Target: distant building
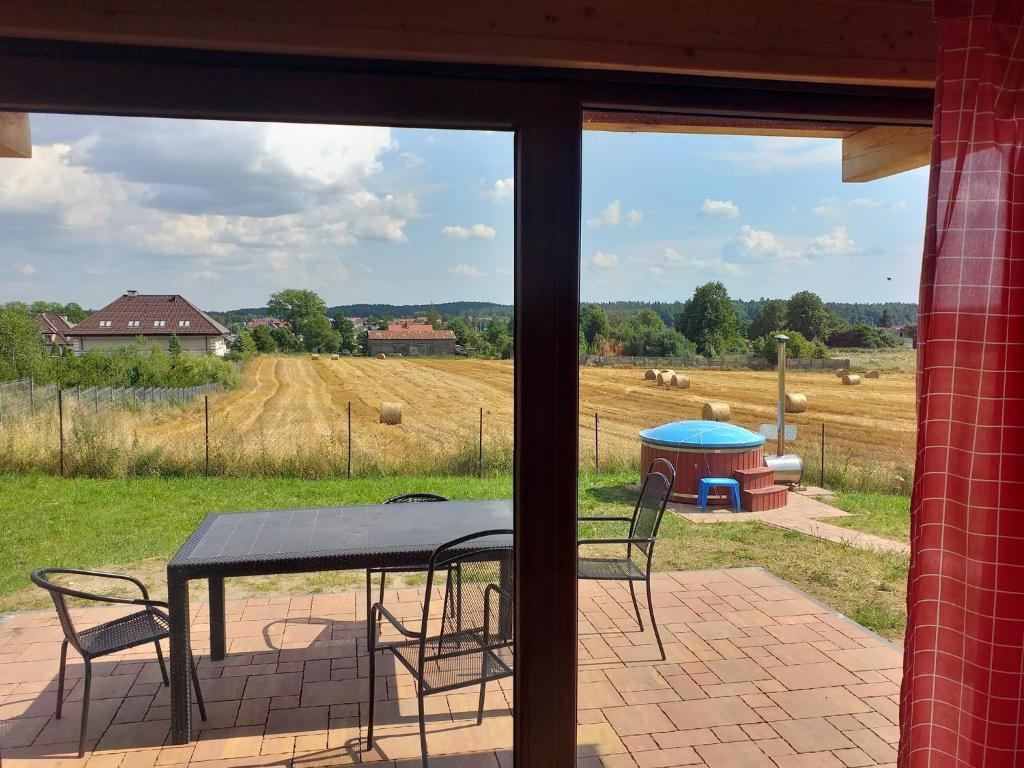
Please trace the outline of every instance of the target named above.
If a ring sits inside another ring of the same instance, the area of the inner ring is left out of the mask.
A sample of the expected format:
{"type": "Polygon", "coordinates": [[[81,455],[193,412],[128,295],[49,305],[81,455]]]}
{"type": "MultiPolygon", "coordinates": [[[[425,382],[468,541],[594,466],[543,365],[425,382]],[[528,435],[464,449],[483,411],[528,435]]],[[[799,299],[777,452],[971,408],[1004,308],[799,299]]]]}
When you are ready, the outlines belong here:
{"type": "Polygon", "coordinates": [[[348,320],[353,323],[353,327],[356,331],[360,331],[364,329],[366,324],[366,319],[363,317],[349,317],[348,320]]]}
{"type": "Polygon", "coordinates": [[[72,349],[72,343],[67,337],[67,333],[74,328],[74,324],[70,322],[66,316],[45,312],[38,315],[37,318],[43,343],[49,354],[59,354],[72,349]]]}
{"type": "Polygon", "coordinates": [[[251,331],[258,327],[263,326],[267,327],[271,329],[276,328],[291,328],[289,321],[268,316],[256,318],[248,321],[244,324],[244,329],[251,331]]]}
{"type": "Polygon", "coordinates": [[[916,348],[916,328],[899,325],[881,328],[883,332],[899,337],[902,341],[902,346],[906,348],[916,348]]]}
{"type": "Polygon", "coordinates": [[[387,330],[368,330],[368,355],[375,356],[382,353],[387,355],[426,356],[455,355],[457,342],[454,332],[449,330],[436,330],[422,318],[390,322],[387,330]],[[422,319],[424,322],[415,322],[422,319]]]}
{"type": "Polygon", "coordinates": [[[202,354],[224,355],[228,348],[228,329],[180,295],[142,295],[132,289],[113,302],[84,320],[64,335],[71,341],[75,353],[80,354],[96,349],[113,350],[133,343],[141,336],[147,343],[157,343],[167,349],[172,336],[177,335],[183,351],[202,354]]]}

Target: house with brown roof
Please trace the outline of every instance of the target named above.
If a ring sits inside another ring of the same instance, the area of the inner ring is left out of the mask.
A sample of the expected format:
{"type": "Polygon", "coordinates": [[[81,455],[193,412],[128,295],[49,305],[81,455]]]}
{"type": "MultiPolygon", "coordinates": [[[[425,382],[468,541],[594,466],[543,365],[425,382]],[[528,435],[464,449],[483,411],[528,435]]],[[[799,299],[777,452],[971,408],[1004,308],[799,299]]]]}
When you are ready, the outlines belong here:
{"type": "Polygon", "coordinates": [[[268,316],[251,319],[244,324],[245,329],[251,331],[258,327],[263,326],[267,327],[271,329],[276,328],[291,328],[291,324],[286,320],[268,316]]]}
{"type": "Polygon", "coordinates": [[[66,334],[74,328],[74,324],[65,316],[54,313],[45,312],[38,314],[37,319],[43,343],[46,348],[48,354],[60,354],[73,348],[72,342],[68,339],[66,334]]]}
{"type": "Polygon", "coordinates": [[[410,320],[390,322],[387,330],[370,330],[367,337],[368,355],[375,356],[379,354],[411,356],[435,356],[455,354],[456,336],[452,330],[436,330],[426,322],[421,323],[410,320]]]}
{"type": "Polygon", "coordinates": [[[140,337],[150,344],[155,343],[169,349],[171,336],[177,336],[183,351],[199,354],[224,355],[228,349],[227,337],[228,329],[180,295],[144,295],[130,289],[122,296],[78,324],[65,335],[72,343],[75,354],[82,354],[93,349],[113,350],[133,343],[140,337]]]}

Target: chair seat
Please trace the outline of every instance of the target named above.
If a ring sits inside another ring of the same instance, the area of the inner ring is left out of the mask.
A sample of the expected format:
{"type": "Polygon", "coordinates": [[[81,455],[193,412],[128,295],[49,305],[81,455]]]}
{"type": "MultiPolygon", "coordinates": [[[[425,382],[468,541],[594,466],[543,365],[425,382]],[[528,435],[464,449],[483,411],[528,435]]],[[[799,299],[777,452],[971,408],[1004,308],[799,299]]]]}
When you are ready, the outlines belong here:
{"type": "Polygon", "coordinates": [[[370,574],[388,573],[416,573],[428,571],[429,566],[426,564],[415,566],[379,566],[366,568],[370,574]]]}
{"type": "Polygon", "coordinates": [[[84,652],[92,657],[104,655],[133,647],[144,643],[161,639],[168,636],[168,620],[164,614],[146,610],[131,614],[79,632],[79,641],[84,652]]]}
{"type": "MultiPolygon", "coordinates": [[[[424,688],[428,691],[452,689],[469,685],[477,685],[483,680],[488,681],[510,676],[512,672],[512,648],[508,646],[485,648],[478,632],[464,632],[459,634],[444,634],[443,643],[438,653],[438,637],[430,638],[426,641],[427,654],[424,662],[423,679],[424,688]]],[[[391,650],[407,669],[416,677],[419,663],[420,639],[411,639],[383,646],[380,650],[391,650]]]]}
{"type": "Polygon", "coordinates": [[[646,580],[646,573],[630,559],[602,558],[578,558],[578,578],[582,579],[603,580],[646,580]]]}

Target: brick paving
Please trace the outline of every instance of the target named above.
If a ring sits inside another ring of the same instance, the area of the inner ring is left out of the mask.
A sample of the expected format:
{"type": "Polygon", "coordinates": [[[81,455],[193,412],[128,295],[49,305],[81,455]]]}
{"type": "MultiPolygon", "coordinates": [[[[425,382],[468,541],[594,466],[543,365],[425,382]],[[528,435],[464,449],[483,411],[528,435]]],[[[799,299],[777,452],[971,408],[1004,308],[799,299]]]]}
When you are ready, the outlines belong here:
{"type": "MultiPolygon", "coordinates": [[[[782,768],[883,766],[894,764],[901,653],[888,642],[840,616],[759,568],[655,573],[654,598],[669,660],[661,662],[652,632],[636,630],[628,590],[620,583],[581,582],[577,768],[667,768],[678,766],[782,768]]],[[[203,605],[194,607],[194,641],[209,712],[207,723],[194,718],[199,738],[187,746],[166,746],[169,727],[168,697],[151,650],[139,649],[95,662],[88,754],[76,758],[82,664],[70,662],[63,719],[53,719],[60,631],[53,612],[15,614],[0,627],[0,746],[4,768],[189,766],[193,768],[320,767],[365,762],[391,768],[418,766],[418,735],[412,680],[383,655],[379,670],[376,748],[364,752],[368,690],[361,592],[228,601],[228,659],[212,664],[206,655],[207,614],[203,605]]],[[[427,698],[428,737],[434,768],[511,765],[511,680],[488,686],[484,724],[476,726],[477,688],[427,698]]],[[[389,590],[386,602],[405,619],[419,614],[420,589],[389,590]]],[[[111,609],[86,609],[79,613],[83,625],[111,618],[111,609]]]]}
{"type": "Polygon", "coordinates": [[[847,517],[849,513],[824,503],[811,496],[790,492],[786,507],[760,512],[743,512],[735,513],[727,509],[710,507],[708,512],[700,512],[697,506],[673,503],[668,508],[688,521],[698,523],[757,521],[778,527],[799,532],[810,536],[858,548],[882,552],[909,554],[909,543],[888,539],[853,529],[821,522],[822,518],[847,517]]]}

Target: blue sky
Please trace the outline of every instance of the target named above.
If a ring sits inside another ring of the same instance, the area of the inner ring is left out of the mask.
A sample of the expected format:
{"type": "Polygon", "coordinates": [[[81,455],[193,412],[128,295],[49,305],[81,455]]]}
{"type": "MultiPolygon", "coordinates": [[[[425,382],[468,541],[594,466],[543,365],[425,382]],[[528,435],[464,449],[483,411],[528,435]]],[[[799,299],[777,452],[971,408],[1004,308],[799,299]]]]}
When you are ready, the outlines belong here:
{"type": "MultiPolygon", "coordinates": [[[[360,302],[418,303],[462,300],[512,301],[513,147],[511,135],[497,132],[463,132],[48,115],[32,115],[34,158],[0,161],[0,301],[44,298],[100,307],[130,287],[148,293],[179,292],[210,310],[261,305],[272,291],[287,287],[313,287],[330,305],[360,302]]],[[[684,299],[709,278],[722,280],[735,297],[785,296],[806,288],[837,301],[916,300],[927,181],[925,169],[866,184],[840,182],[840,142],[828,140],[587,132],[584,141],[581,291],[585,300],[684,299]]]]}

